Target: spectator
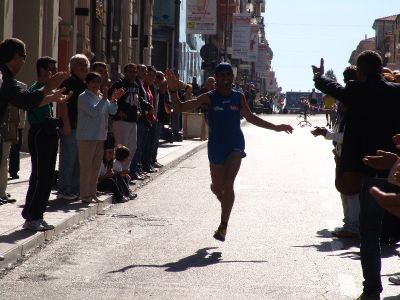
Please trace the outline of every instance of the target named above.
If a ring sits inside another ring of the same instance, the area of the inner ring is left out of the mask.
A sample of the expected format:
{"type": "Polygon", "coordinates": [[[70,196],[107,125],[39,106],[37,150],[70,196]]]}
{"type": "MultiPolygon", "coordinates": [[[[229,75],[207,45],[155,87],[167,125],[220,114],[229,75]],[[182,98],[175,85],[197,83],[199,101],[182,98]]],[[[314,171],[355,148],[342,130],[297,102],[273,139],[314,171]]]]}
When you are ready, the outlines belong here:
{"type": "Polygon", "coordinates": [[[130,199],[136,198],[136,194],[131,192],[127,183],[120,175],[114,172],[113,168],[115,161],[115,155],[114,142],[110,142],[106,140],[104,147],[104,154],[103,159],[100,170],[99,177],[97,185],[97,190],[105,192],[111,192],[113,195],[113,202],[118,203],[122,203],[126,202],[130,199]]]}
{"type": "Polygon", "coordinates": [[[109,78],[109,74],[107,65],[105,62],[95,61],[91,66],[91,70],[100,74],[102,78],[101,92],[103,92],[103,90],[106,86],[107,88],[111,86],[111,81],[109,78]]]}
{"type": "Polygon", "coordinates": [[[72,56],[69,63],[70,77],[63,82],[61,86],[72,92],[72,96],[67,104],[59,105],[57,107],[57,115],[62,119],[63,127],[60,139],[59,171],[58,190],[58,197],[69,200],[73,200],[78,199],[79,189],[80,175],[79,166],[78,149],[76,135],[78,116],[78,96],[85,91],[86,86],[84,81],[89,70],[90,64],[86,56],[82,54],[77,54],[72,56]]]}
{"type": "MultiPolygon", "coordinates": [[[[17,137],[17,141],[12,145],[11,146],[9,158],[9,165],[8,172],[11,180],[12,179],[19,179],[19,177],[18,173],[20,169],[20,152],[23,142],[23,131],[25,127],[26,116],[26,112],[22,109],[18,109],[18,114],[17,137]]],[[[27,87],[28,86],[24,85],[26,86],[26,91],[27,87]]],[[[23,87],[22,90],[24,90],[23,87]]]]}
{"type": "Polygon", "coordinates": [[[382,60],[379,54],[373,51],[363,51],[357,59],[357,81],[351,81],[344,87],[330,79],[322,76],[324,67],[322,58],[320,67],[313,66],[315,86],[323,92],[332,96],[348,106],[346,129],[343,139],[343,145],[340,166],[343,172],[351,172],[359,174],[362,180],[360,196],[360,225],[361,247],[361,263],[364,277],[363,292],[359,299],[379,299],[382,288],[380,272],[381,266],[380,235],[384,211],[377,203],[369,191],[374,185],[385,192],[395,192],[400,190],[395,186],[391,185],[387,182],[387,171],[377,170],[365,166],[362,160],[364,156],[374,155],[378,149],[390,152],[397,152],[391,138],[400,131],[400,126],[398,120],[398,111],[400,111],[400,86],[386,81],[381,75],[382,65],[382,60]]]}
{"type": "MultiPolygon", "coordinates": [[[[45,105],[52,102],[57,102],[62,103],[68,100],[71,94],[63,95],[64,89],[55,90],[66,77],[66,74],[61,72],[49,77],[46,85],[39,90],[33,91],[22,91],[14,78],[20,71],[25,62],[26,54],[25,44],[20,39],[10,38],[0,43],[0,121],[4,122],[7,109],[9,103],[21,109],[30,109],[45,105]]],[[[47,230],[52,228],[43,219],[43,215],[46,207],[39,207],[33,206],[34,210],[34,214],[30,215],[22,227],[33,230],[47,230]]],[[[2,136],[0,141],[2,145],[2,136]]]]}
{"type": "Polygon", "coordinates": [[[122,144],[130,149],[131,154],[123,167],[125,169],[129,169],[132,159],[137,147],[137,123],[140,112],[139,93],[139,85],[135,82],[137,73],[137,66],[131,63],[124,66],[124,78],[117,81],[112,85],[108,93],[110,98],[113,91],[117,88],[124,88],[126,92],[118,101],[118,112],[112,117],[113,123],[112,123],[115,140],[117,144],[122,144]]]}
{"type": "Polygon", "coordinates": [[[149,173],[153,173],[157,171],[157,170],[153,168],[152,163],[155,141],[158,135],[157,132],[158,128],[157,123],[157,117],[158,93],[158,88],[154,85],[156,73],[156,69],[152,66],[148,66],[146,76],[144,80],[144,86],[147,96],[148,102],[152,105],[154,109],[146,113],[146,117],[149,125],[148,130],[148,135],[143,149],[142,158],[142,167],[144,172],[149,173]]]}
{"type": "Polygon", "coordinates": [[[160,87],[165,78],[163,73],[160,71],[156,71],[156,75],[155,80],[153,86],[153,90],[156,96],[156,104],[154,108],[155,116],[156,116],[155,127],[155,135],[153,141],[153,146],[151,152],[151,167],[154,169],[163,167],[163,165],[158,162],[157,159],[160,135],[163,125],[160,121],[159,123],[159,117],[158,113],[160,110],[160,87]]]}
{"type": "Polygon", "coordinates": [[[125,181],[127,185],[131,179],[129,174],[129,170],[123,168],[125,167],[122,166],[126,165],[126,161],[129,159],[130,153],[130,149],[122,145],[117,145],[116,149],[115,150],[115,161],[113,165],[113,171],[117,174],[122,177],[124,181],[125,181]]]}
{"type": "MultiPolygon", "coordinates": [[[[11,146],[18,144],[18,133],[19,113],[19,109],[12,105],[8,105],[4,121],[0,127],[3,142],[2,145],[0,169],[0,201],[2,204],[11,203],[15,203],[17,199],[10,198],[10,194],[6,193],[8,177],[7,176],[7,171],[9,163],[9,158],[11,151],[11,146]]],[[[28,87],[24,83],[17,81],[18,86],[20,87],[22,91],[26,91],[28,87]]]]}
{"type": "Polygon", "coordinates": [[[238,92],[243,93],[243,89],[241,87],[239,82],[237,81],[236,80],[234,88],[232,89],[238,92]]]}
{"type": "Polygon", "coordinates": [[[78,146],[80,170],[80,198],[83,203],[94,203],[102,201],[96,196],[97,182],[104,150],[104,141],[106,140],[108,127],[108,115],[113,115],[117,112],[118,106],[116,102],[126,91],[122,88],[114,90],[109,101],[107,98],[107,90],[101,95],[100,90],[102,80],[100,74],[95,72],[89,72],[86,77],[85,81],[87,88],[83,93],[79,95],[78,102],[78,117],[76,137],[78,146]]]}
{"type": "Polygon", "coordinates": [[[155,80],[154,82],[157,87],[159,87],[165,78],[164,73],[158,70],[156,72],[155,80]]]}
{"type": "MultiPolygon", "coordinates": [[[[23,227],[32,230],[48,230],[54,228],[42,219],[49,199],[55,173],[55,168],[58,148],[59,132],[61,124],[59,120],[53,117],[53,105],[50,103],[35,109],[28,110],[27,116],[30,126],[28,134],[28,147],[31,159],[31,172],[28,189],[26,196],[26,203],[22,212],[22,216],[26,219],[26,223],[23,227]],[[40,223],[34,220],[41,220],[40,223]]],[[[31,92],[37,90],[46,85],[50,77],[57,72],[56,60],[46,56],[38,59],[36,64],[37,80],[29,89],[31,92]]]]}
{"type": "Polygon", "coordinates": [[[160,85],[159,92],[158,115],[158,121],[161,126],[161,136],[166,140],[173,143],[173,135],[172,130],[170,127],[171,123],[171,119],[172,103],[170,95],[168,92],[168,87],[167,82],[165,79],[160,85]]]}
{"type": "Polygon", "coordinates": [[[216,85],[216,81],[214,77],[211,76],[207,78],[204,84],[204,87],[200,90],[200,94],[206,93],[215,89],[216,85]]]}
{"type": "Polygon", "coordinates": [[[193,88],[191,84],[186,84],[184,95],[184,101],[186,101],[190,100],[194,98],[193,92],[193,88]]]}
{"type": "MultiPolygon", "coordinates": [[[[375,169],[379,169],[390,170],[388,178],[388,182],[395,185],[400,186],[400,160],[398,155],[394,153],[382,151],[377,151],[376,155],[370,156],[365,156],[363,160],[365,164],[375,169]]],[[[392,214],[398,218],[400,218],[400,193],[388,193],[382,192],[379,188],[373,187],[370,192],[380,205],[388,212],[392,214]]],[[[389,282],[394,283],[392,284],[400,285],[400,275],[393,275],[388,278],[389,282]]],[[[396,134],[393,138],[394,143],[396,146],[396,148],[400,148],[400,134],[396,134]]],[[[398,226],[396,229],[398,232],[398,226]]]]}
{"type": "MultiPolygon", "coordinates": [[[[347,195],[343,193],[340,193],[342,204],[344,217],[343,222],[343,227],[332,232],[333,235],[339,238],[357,238],[359,235],[359,217],[360,207],[359,194],[357,193],[353,195],[347,195]]],[[[324,136],[326,140],[331,140],[335,143],[335,147],[333,151],[337,172],[339,169],[340,158],[346,121],[345,112],[346,114],[346,108],[344,104],[339,104],[338,111],[338,117],[337,121],[332,132],[322,127],[317,127],[311,132],[315,136],[324,136]]]]}
{"type": "Polygon", "coordinates": [[[140,104],[140,111],[141,113],[137,123],[137,148],[133,157],[130,169],[130,174],[133,179],[142,180],[149,176],[147,173],[143,172],[142,165],[142,158],[148,135],[150,123],[146,117],[146,112],[150,111],[149,108],[150,106],[152,110],[152,106],[149,102],[148,96],[146,91],[144,87],[144,81],[146,77],[147,73],[147,67],[144,65],[138,65],[138,71],[136,81],[139,87],[139,98],[143,100],[140,104]]]}
{"type": "Polygon", "coordinates": [[[311,93],[310,93],[308,98],[310,105],[315,106],[317,106],[318,102],[317,93],[315,92],[315,88],[313,88],[311,93]]]}
{"type": "Polygon", "coordinates": [[[336,100],[332,97],[328,95],[324,95],[323,99],[323,103],[325,114],[326,120],[327,122],[326,127],[331,128],[333,124],[334,119],[335,105],[336,100]]]}

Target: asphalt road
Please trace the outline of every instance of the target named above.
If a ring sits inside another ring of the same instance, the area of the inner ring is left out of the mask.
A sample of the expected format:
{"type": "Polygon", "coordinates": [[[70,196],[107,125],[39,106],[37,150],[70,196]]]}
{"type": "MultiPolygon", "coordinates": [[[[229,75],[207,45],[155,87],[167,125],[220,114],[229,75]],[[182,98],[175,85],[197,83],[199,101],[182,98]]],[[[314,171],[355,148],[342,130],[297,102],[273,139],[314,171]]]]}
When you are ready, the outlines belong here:
{"type": "MultiPolygon", "coordinates": [[[[167,172],[140,190],[138,199],[127,203],[113,206],[105,215],[97,217],[63,234],[32,255],[23,263],[0,278],[0,299],[275,299],[352,299],[361,292],[362,279],[357,240],[343,241],[333,238],[329,231],[341,224],[342,215],[340,198],[333,185],[334,171],[331,142],[311,136],[309,127],[303,128],[297,127],[292,135],[264,130],[248,124],[243,127],[248,155],[244,160],[235,185],[236,199],[226,240],[223,244],[213,239],[212,235],[219,222],[219,204],[209,189],[210,182],[206,150],[201,151],[167,172]]],[[[400,272],[400,265],[395,246],[383,250],[384,257],[382,270],[384,287],[383,299],[400,299],[400,287],[388,283],[386,276],[400,272]]],[[[265,116],[272,122],[297,124],[294,116],[265,116]]],[[[324,125],[324,116],[311,116],[313,125],[324,125]]]]}

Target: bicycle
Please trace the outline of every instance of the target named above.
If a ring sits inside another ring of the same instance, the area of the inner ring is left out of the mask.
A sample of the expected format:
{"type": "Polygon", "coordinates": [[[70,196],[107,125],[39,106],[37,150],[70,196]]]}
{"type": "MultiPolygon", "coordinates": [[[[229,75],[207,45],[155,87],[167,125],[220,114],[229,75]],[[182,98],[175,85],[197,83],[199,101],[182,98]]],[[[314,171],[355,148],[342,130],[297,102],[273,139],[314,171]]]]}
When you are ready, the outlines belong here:
{"type": "Polygon", "coordinates": [[[297,116],[297,119],[300,120],[297,125],[301,127],[310,126],[311,128],[312,124],[308,121],[308,117],[310,116],[310,105],[308,100],[302,100],[303,108],[303,113],[297,116]]]}

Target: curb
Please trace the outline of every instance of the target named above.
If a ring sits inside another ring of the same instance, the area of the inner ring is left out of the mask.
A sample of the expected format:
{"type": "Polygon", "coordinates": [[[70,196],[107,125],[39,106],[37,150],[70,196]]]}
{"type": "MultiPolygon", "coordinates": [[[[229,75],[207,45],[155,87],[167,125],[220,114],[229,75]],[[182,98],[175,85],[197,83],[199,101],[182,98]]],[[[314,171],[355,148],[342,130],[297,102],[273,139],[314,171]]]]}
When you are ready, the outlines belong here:
{"type": "MultiPolygon", "coordinates": [[[[69,217],[63,218],[60,223],[53,222],[55,227],[53,230],[33,233],[23,229],[19,226],[12,229],[5,234],[5,236],[10,234],[17,238],[15,242],[9,243],[5,242],[0,244],[0,271],[11,269],[31,251],[41,246],[46,242],[59,235],[66,230],[85,221],[94,216],[99,215],[103,215],[105,210],[109,209],[112,205],[112,195],[105,195],[100,197],[105,201],[101,203],[91,204],[83,204],[76,212],[71,212],[69,217]]],[[[206,147],[208,141],[202,141],[199,145],[189,149],[167,163],[155,173],[152,173],[149,178],[131,187],[133,191],[135,191],[148,184],[156,178],[186,159],[206,147]]]]}

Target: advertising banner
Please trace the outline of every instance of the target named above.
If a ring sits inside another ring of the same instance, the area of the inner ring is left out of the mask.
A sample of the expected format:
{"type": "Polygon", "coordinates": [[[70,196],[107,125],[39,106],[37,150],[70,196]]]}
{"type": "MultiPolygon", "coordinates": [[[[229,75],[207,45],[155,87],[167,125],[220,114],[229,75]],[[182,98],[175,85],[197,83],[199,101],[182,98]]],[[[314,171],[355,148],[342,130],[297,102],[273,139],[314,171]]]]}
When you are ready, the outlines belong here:
{"type": "Polygon", "coordinates": [[[259,37],[258,38],[259,25],[255,24],[251,24],[250,27],[250,31],[249,50],[247,62],[257,62],[258,57],[258,53],[259,37]]]}
{"type": "Polygon", "coordinates": [[[215,35],[217,27],[217,0],[187,0],[186,7],[187,16],[186,25],[186,34],[204,34],[215,35]]]}
{"type": "Polygon", "coordinates": [[[251,18],[251,14],[242,14],[236,13],[233,14],[232,25],[232,58],[241,59],[247,61],[249,57],[250,45],[249,37],[251,32],[250,22],[251,18]]]}

